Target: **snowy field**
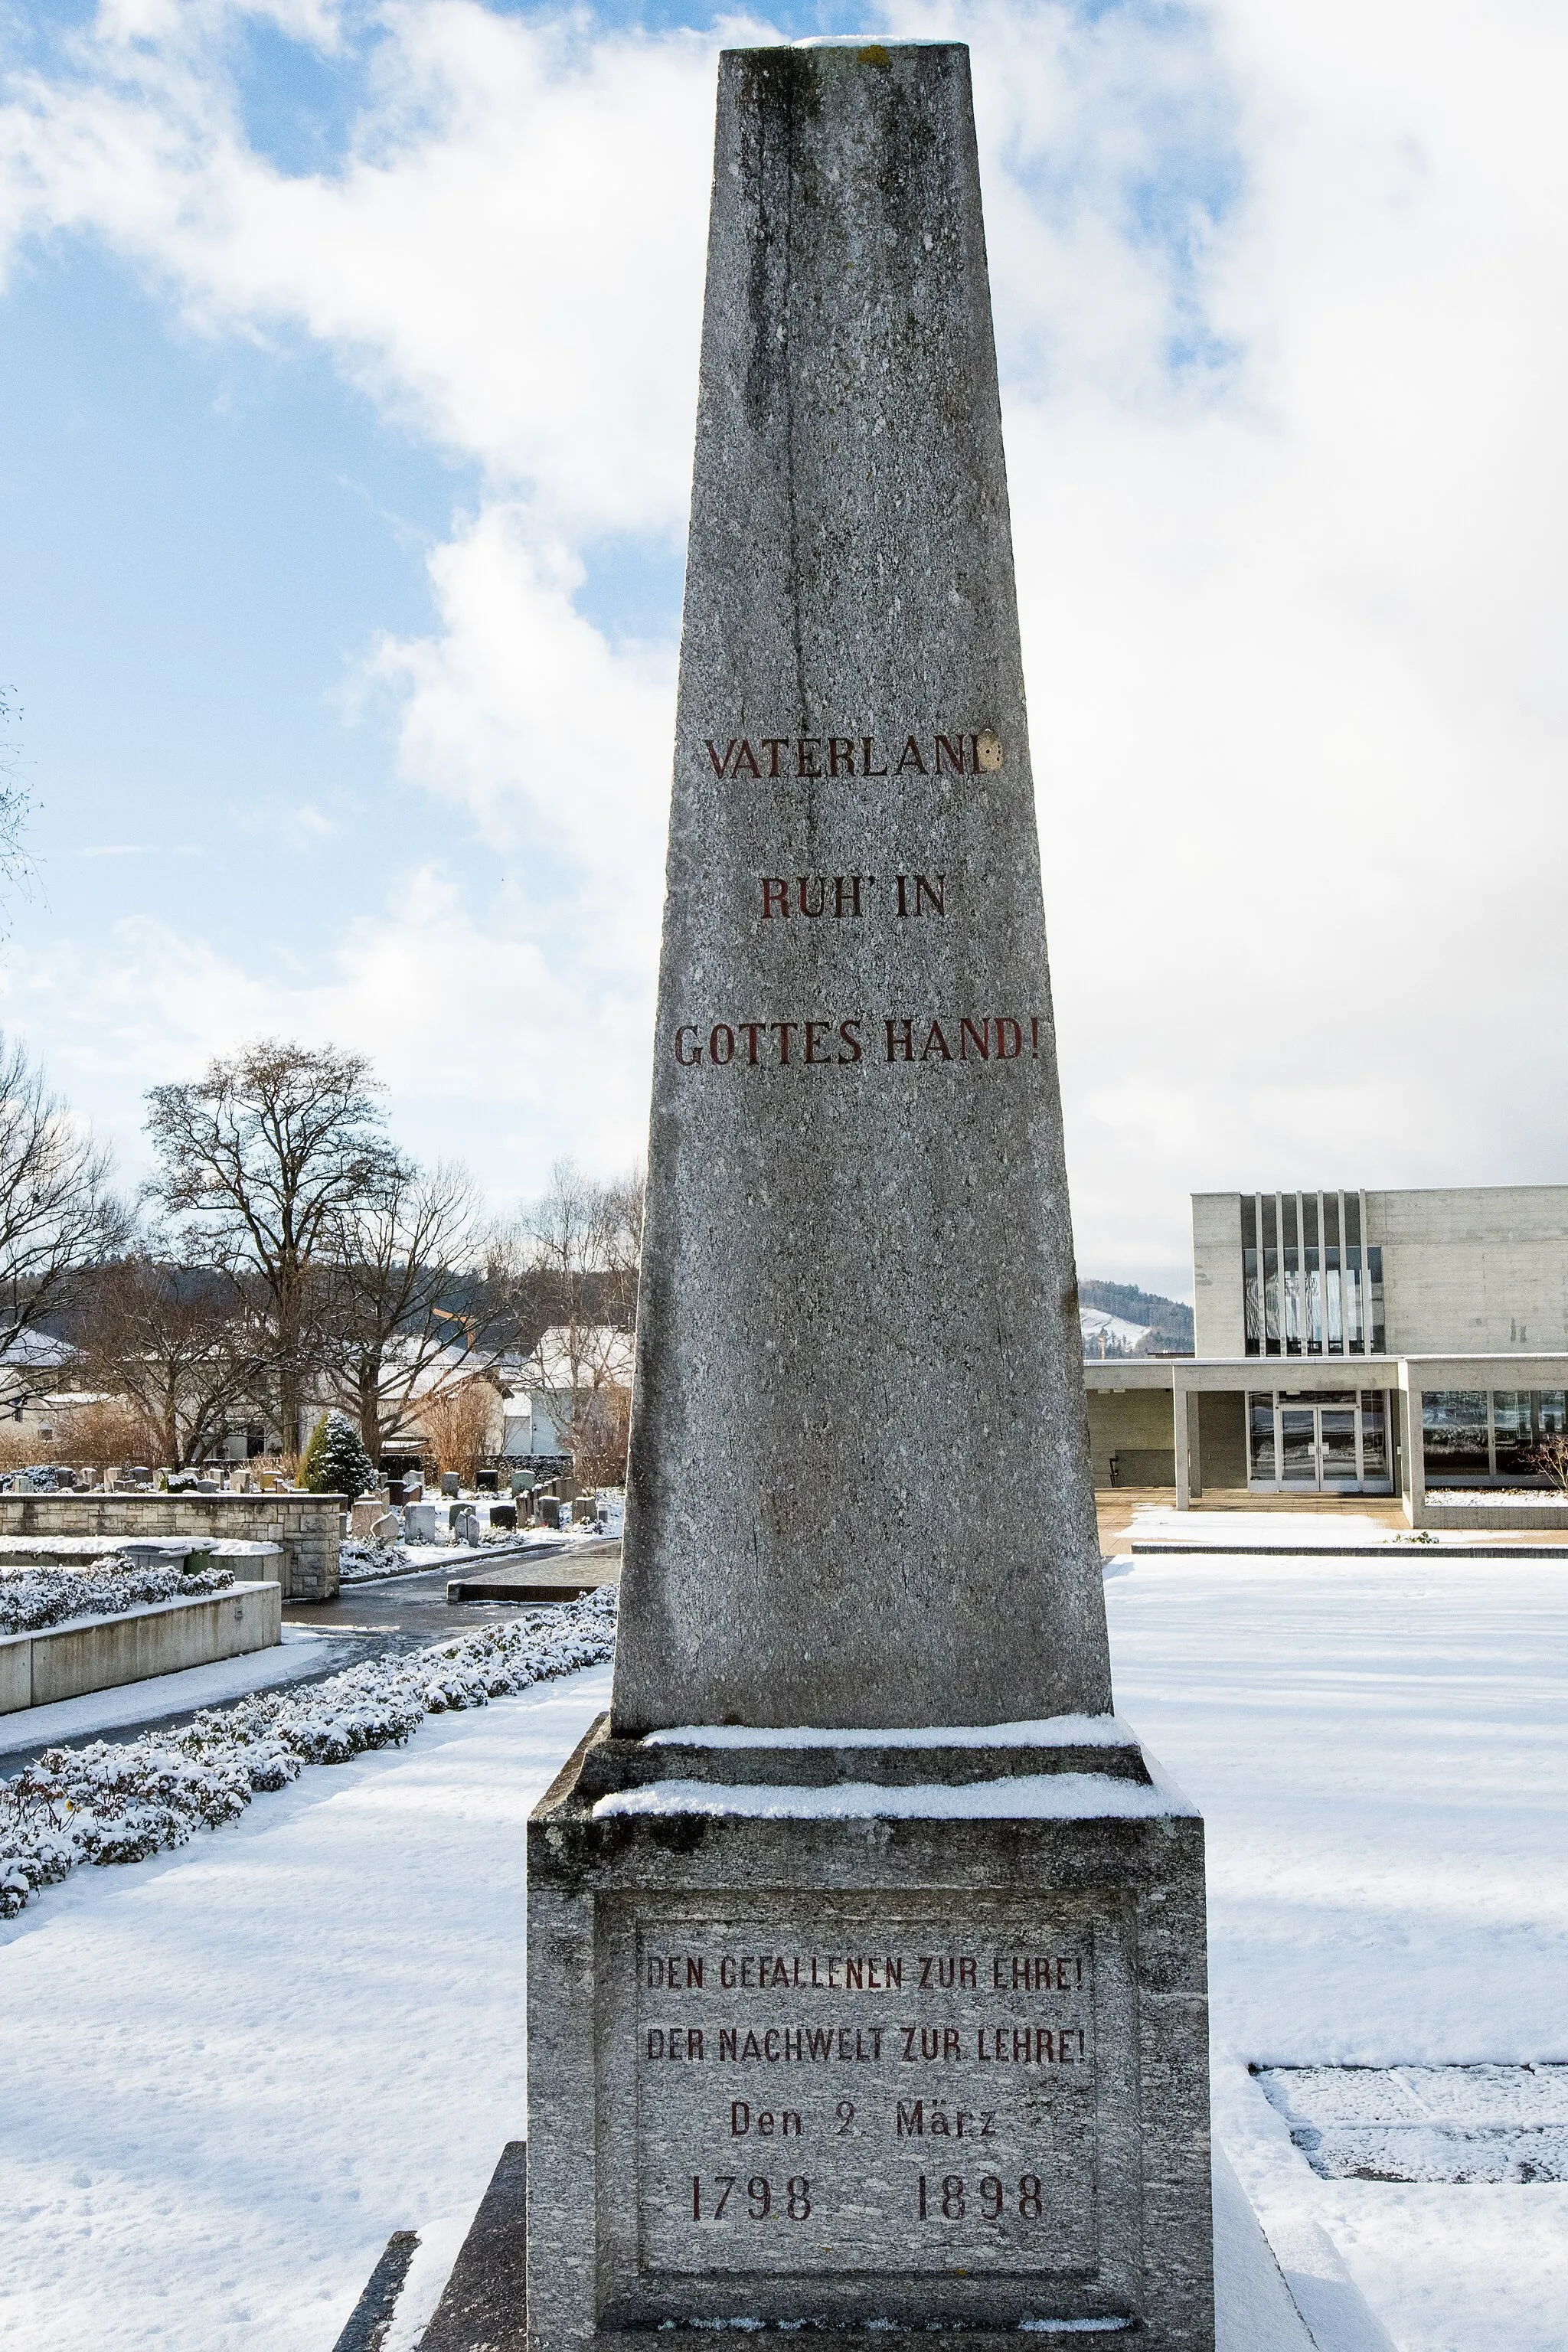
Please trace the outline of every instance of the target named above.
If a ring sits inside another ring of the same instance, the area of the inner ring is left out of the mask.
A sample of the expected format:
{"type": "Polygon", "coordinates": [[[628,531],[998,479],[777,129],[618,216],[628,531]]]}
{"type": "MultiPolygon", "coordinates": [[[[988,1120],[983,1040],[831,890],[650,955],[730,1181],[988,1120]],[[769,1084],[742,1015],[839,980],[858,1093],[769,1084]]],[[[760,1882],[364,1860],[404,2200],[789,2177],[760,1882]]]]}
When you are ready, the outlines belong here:
{"type": "MultiPolygon", "coordinates": [[[[0,2341],[47,2352],[171,2347],[171,2352],[327,2352],[392,2230],[416,2227],[426,2238],[389,2352],[405,2352],[506,2139],[523,2129],[523,1825],[527,1812],[607,1693],[605,1669],[426,1724],[408,1747],[305,1775],[230,1828],[131,1870],[83,1870],[0,1930],[0,2341]]],[[[1117,1564],[1107,1585],[1119,1706],[1209,1818],[1216,2128],[1286,2262],[1318,2292],[1320,2352],[1558,2352],[1568,2340],[1568,2187],[1406,2187],[1316,2179],[1247,2071],[1247,2062],[1441,2062],[1568,2058],[1568,1561],[1465,1562],[1423,1548],[1379,1559],[1152,1559],[1117,1564]],[[1345,2271],[1386,2335],[1368,2334],[1345,2271]]]]}
{"type": "Polygon", "coordinates": [[[1118,1705],[1207,1819],[1215,2129],[1278,2246],[1311,2266],[1328,2237],[1399,2352],[1562,2352],[1568,2340],[1568,2187],[1413,2187],[1317,2179],[1246,2070],[1253,2063],[1521,2060],[1568,2058],[1568,1560],[1461,1562],[1432,1548],[1405,1549],[1389,1559],[1162,1558],[1119,1564],[1107,1587],[1118,1705]]]}

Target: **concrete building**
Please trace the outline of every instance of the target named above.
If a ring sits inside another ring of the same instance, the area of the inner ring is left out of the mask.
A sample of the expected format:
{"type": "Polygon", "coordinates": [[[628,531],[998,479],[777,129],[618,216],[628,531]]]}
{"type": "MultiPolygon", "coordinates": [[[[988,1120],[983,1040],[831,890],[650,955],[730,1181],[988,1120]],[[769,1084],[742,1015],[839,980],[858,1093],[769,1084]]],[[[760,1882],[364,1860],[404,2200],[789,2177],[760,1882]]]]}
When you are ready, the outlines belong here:
{"type": "Polygon", "coordinates": [[[1181,1507],[1208,1489],[1401,1496],[1414,1525],[1440,1523],[1427,1490],[1551,1488],[1552,1443],[1568,1434],[1568,1186],[1201,1194],[1193,1198],[1195,1350],[1192,1358],[1085,1364],[1097,1484],[1171,1486],[1181,1507]]]}

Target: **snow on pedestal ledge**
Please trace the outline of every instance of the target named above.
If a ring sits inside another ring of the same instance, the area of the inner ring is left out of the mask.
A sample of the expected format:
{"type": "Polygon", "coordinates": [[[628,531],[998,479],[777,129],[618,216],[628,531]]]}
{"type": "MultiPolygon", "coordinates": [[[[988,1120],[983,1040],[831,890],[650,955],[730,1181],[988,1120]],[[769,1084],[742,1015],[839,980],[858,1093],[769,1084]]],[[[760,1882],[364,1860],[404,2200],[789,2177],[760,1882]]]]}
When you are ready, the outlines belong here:
{"type": "Polygon", "coordinates": [[[756,1727],[742,1725],[700,1725],[657,1729],[644,1736],[647,1748],[663,1745],[716,1748],[912,1748],[1039,1747],[1139,1747],[1136,1734],[1115,1715],[1065,1714],[1037,1720],[978,1726],[846,1728],[756,1727]]]}
{"type": "Polygon", "coordinates": [[[1110,1818],[1143,1819],[1175,1816],[1195,1818],[1198,1811],[1173,1785],[1152,1773],[1152,1786],[1100,1774],[1067,1773],[1018,1776],[958,1785],[929,1783],[890,1787],[863,1782],[841,1782],[824,1787],[716,1784],[688,1780],[669,1780],[605,1796],[592,1810],[595,1821],[617,1814],[658,1815],[685,1813],[769,1819],[849,1818],[1078,1820],[1110,1818]]]}

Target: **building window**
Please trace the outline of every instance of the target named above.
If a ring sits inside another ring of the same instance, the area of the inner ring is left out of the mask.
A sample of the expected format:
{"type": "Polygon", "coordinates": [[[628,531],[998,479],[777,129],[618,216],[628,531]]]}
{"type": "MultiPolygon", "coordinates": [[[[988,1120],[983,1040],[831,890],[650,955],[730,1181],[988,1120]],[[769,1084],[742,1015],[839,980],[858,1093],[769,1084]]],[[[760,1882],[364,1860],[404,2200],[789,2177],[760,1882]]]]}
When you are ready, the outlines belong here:
{"type": "Polygon", "coordinates": [[[1384,1351],[1385,1338],[1382,1252],[1380,1245],[1368,1244],[1366,1250],[1368,1282],[1370,1295],[1368,1351],[1378,1355],[1384,1351]]]}
{"type": "Polygon", "coordinates": [[[1489,1398],[1486,1391],[1435,1391],[1424,1394],[1422,1412],[1425,1475],[1428,1483],[1440,1483],[1457,1476],[1470,1478],[1489,1475],[1489,1398]]]}
{"type": "Polygon", "coordinates": [[[1245,1353],[1248,1355],[1382,1353],[1384,1344],[1381,1248],[1363,1244],[1364,1209],[1360,1193],[1330,1192],[1240,1195],[1245,1353]]]}
{"type": "Polygon", "coordinates": [[[1263,1306],[1259,1255],[1257,1247],[1246,1247],[1243,1252],[1243,1276],[1246,1353],[1256,1356],[1262,1352],[1263,1328],[1263,1306]]]}
{"type": "Polygon", "coordinates": [[[1275,1490],[1388,1492],[1390,1484],[1387,1400],[1382,1391],[1253,1391],[1247,1398],[1249,1486],[1275,1490]]]}
{"type": "Polygon", "coordinates": [[[1535,1441],[1532,1428],[1531,1394],[1527,1391],[1492,1393],[1495,1475],[1504,1478],[1535,1475],[1535,1441]]]}
{"type": "Polygon", "coordinates": [[[1269,1391],[1249,1395],[1249,1477],[1252,1482],[1273,1482],[1276,1478],[1274,1395],[1269,1391]]]}

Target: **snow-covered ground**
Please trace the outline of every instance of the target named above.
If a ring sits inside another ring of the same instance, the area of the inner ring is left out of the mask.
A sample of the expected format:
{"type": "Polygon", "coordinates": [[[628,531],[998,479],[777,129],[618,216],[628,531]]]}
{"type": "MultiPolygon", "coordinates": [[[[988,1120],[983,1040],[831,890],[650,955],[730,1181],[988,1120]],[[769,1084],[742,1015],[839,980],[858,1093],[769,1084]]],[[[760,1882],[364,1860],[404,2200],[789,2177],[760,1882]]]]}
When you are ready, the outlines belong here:
{"type": "Polygon", "coordinates": [[[405,1543],[378,1544],[345,1538],[340,1549],[340,1580],[344,1588],[441,1567],[457,1571],[473,1564],[495,1565],[540,1549],[558,1552],[599,1539],[598,1531],[591,1522],[556,1530],[544,1526],[491,1531],[486,1519],[479,1545],[455,1546],[448,1540],[430,1544],[405,1543]]]}
{"type": "MultiPolygon", "coordinates": [[[[607,1693],[597,1670],[422,1727],[408,1746],[305,1775],[229,1828],[130,1870],[81,1870],[0,1931],[0,2339],[40,2351],[327,2352],[389,2234],[412,2226],[426,2238],[389,2352],[404,2352],[506,2139],[523,2129],[523,1823],[528,1811],[607,1693]]],[[[1568,2058],[1568,1561],[1466,1561],[1432,1548],[1392,1549],[1385,1558],[1161,1558],[1119,1562],[1107,1581],[1119,1709],[1208,1816],[1216,2126],[1286,2260],[1319,2295],[1321,2352],[1367,2346],[1334,2275],[1342,2260],[1398,2352],[1558,2352],[1568,2340],[1568,2187],[1404,2187],[1316,2179],[1247,2070],[1248,2062],[1568,2058]]]]}
{"type": "Polygon", "coordinates": [[[0,2080],[5,2084],[0,2160],[0,2341],[36,2352],[122,2352],[165,2346],[182,2352],[328,2352],[393,2229],[414,2226],[457,2247],[503,2145],[524,2119],[523,1960],[525,1817],[608,1692],[602,1668],[424,1727],[408,1747],[307,1772],[290,1790],[257,1800],[241,1822],[173,1854],[123,1870],[81,1871],[0,1930],[0,2080]]]}
{"type": "Polygon", "coordinates": [[[1315,2228],[1326,2233],[1400,2352],[1560,2352],[1568,2340],[1568,2187],[1415,2187],[1317,2179],[1247,2070],[1248,2063],[1563,2059],[1568,2049],[1568,1560],[1467,1561],[1422,1546],[1393,1550],[1388,1559],[1161,1558],[1122,1563],[1107,1584],[1118,1706],[1207,1816],[1215,2127],[1277,2242],[1310,2260],[1315,2228]]]}

